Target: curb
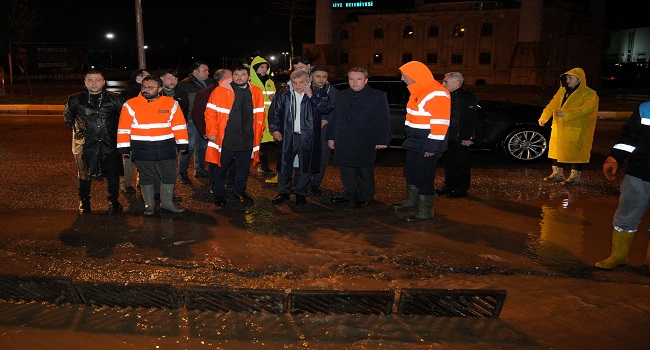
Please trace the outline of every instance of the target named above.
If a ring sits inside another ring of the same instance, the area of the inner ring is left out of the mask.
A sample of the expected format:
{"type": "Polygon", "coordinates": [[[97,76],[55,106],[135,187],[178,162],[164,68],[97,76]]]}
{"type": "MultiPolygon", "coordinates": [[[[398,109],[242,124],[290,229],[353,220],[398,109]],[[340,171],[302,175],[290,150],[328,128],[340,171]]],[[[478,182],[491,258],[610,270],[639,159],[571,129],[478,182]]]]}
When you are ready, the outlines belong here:
{"type": "MultiPolygon", "coordinates": [[[[0,113],[19,114],[26,114],[30,112],[48,112],[52,113],[57,112],[63,112],[64,108],[64,105],[52,105],[30,104],[8,104],[4,105],[0,105],[0,113]]],[[[626,111],[598,111],[598,120],[626,120],[631,116],[632,112],[626,111]]]]}

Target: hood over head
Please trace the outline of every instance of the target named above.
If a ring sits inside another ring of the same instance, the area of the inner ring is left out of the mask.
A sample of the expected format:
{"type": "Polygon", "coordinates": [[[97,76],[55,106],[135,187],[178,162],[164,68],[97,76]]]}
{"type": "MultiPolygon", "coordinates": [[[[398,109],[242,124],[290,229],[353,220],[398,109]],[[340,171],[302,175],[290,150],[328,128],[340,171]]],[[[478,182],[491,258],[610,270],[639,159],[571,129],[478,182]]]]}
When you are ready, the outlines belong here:
{"type": "Polygon", "coordinates": [[[429,68],[424,64],[420,62],[416,61],[412,61],[403,65],[399,68],[402,74],[404,74],[416,82],[409,87],[409,91],[419,91],[435,83],[436,82],[429,68]]]}
{"type": "Polygon", "coordinates": [[[561,75],[560,80],[562,84],[563,87],[566,87],[566,83],[565,78],[566,75],[571,75],[577,77],[580,81],[580,85],[585,86],[586,86],[586,76],[584,70],[581,68],[576,67],[569,70],[561,75]]]}

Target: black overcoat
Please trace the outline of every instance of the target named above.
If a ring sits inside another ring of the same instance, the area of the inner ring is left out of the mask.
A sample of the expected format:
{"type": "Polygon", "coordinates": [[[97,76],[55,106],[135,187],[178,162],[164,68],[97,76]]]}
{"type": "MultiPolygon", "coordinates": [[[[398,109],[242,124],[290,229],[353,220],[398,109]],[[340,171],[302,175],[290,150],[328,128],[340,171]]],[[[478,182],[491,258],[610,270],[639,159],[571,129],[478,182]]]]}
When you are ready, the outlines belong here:
{"type": "Polygon", "coordinates": [[[334,140],[334,164],[351,167],[370,167],[374,166],[377,154],[376,145],[388,145],[390,141],[390,113],[386,93],[366,85],[363,89],[356,93],[350,88],[337,92],[333,112],[329,115],[328,134],[328,140],[334,140]]]}

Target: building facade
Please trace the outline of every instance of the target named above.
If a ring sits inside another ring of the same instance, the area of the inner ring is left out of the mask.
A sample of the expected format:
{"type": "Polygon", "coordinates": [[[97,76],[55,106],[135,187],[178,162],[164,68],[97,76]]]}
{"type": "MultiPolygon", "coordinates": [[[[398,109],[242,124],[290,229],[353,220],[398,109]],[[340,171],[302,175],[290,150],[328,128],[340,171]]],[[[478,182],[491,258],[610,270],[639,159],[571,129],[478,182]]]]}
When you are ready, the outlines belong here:
{"type": "Polygon", "coordinates": [[[335,76],[342,76],[350,67],[359,66],[367,69],[371,75],[392,76],[399,74],[398,67],[412,59],[426,63],[438,79],[449,70],[462,72],[468,84],[502,84],[548,86],[556,85],[558,76],[572,67],[581,67],[586,71],[589,86],[598,86],[601,74],[604,6],[603,0],[568,1],[521,0],[517,1],[480,1],[429,3],[425,0],[417,0],[401,9],[385,10],[379,1],[349,2],[317,0],[315,44],[304,45],[303,52],[309,52],[317,57],[316,63],[327,65],[335,76]]]}

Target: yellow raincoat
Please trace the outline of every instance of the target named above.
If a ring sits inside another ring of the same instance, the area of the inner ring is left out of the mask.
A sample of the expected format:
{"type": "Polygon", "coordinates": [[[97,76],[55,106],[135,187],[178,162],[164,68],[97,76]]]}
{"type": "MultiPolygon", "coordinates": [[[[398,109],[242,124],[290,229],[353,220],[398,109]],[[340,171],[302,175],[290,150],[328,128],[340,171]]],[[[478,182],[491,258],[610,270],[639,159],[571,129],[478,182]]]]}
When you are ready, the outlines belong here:
{"type": "Polygon", "coordinates": [[[598,111],[599,99],[595,91],[587,86],[585,74],[582,68],[574,68],[564,73],[580,78],[580,83],[576,89],[562,105],[562,101],[567,89],[562,85],[552,99],[545,108],[539,120],[545,122],[553,118],[548,157],[562,163],[589,163],[598,111]],[[555,116],[556,109],[564,111],[564,117],[555,116]]]}
{"type": "Polygon", "coordinates": [[[271,142],[275,140],[274,139],[268,128],[268,111],[270,107],[272,98],[276,91],[274,83],[270,77],[264,85],[254,69],[255,66],[260,63],[266,63],[269,68],[267,72],[270,76],[271,69],[270,64],[263,58],[257,55],[253,60],[251,64],[250,71],[250,80],[251,84],[258,87],[262,90],[264,98],[265,116],[266,114],[265,127],[262,136],[261,143],[271,142]]]}

